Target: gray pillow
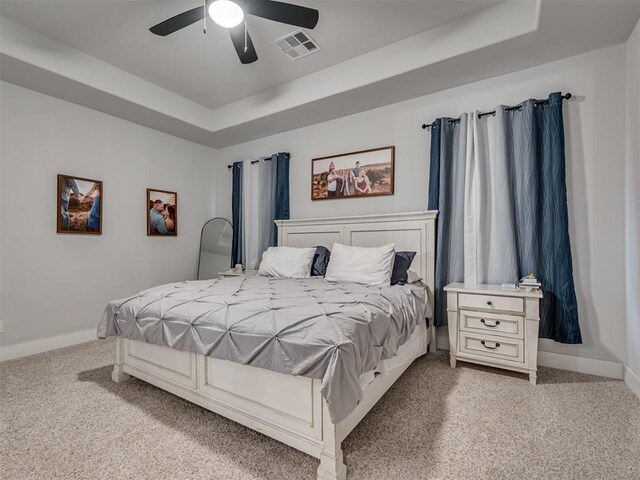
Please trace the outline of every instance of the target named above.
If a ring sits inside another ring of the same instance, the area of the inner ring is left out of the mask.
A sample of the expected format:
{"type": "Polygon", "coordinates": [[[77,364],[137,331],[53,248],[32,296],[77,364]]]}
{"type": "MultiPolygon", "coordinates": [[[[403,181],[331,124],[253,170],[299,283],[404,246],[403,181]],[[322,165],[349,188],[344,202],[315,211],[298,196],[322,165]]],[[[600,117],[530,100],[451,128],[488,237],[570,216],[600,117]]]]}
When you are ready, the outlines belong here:
{"type": "Polygon", "coordinates": [[[331,254],[330,250],[323,246],[316,246],[316,252],[312,264],[311,272],[311,276],[325,276],[327,266],[329,262],[331,254]]]}
{"type": "Polygon", "coordinates": [[[407,283],[408,277],[408,271],[417,252],[407,251],[402,251],[400,252],[395,252],[395,256],[391,280],[391,285],[403,285],[407,283]]]}

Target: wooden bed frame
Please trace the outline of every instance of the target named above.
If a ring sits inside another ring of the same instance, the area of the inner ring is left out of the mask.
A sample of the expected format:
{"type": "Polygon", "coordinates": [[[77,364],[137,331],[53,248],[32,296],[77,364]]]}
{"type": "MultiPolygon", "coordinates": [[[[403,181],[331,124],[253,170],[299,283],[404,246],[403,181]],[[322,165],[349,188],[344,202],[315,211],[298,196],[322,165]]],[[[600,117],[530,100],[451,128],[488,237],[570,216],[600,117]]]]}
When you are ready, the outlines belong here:
{"type": "MultiPolygon", "coordinates": [[[[426,321],[417,328],[412,338],[418,345],[401,365],[377,374],[365,389],[363,399],[347,418],[336,424],[331,422],[326,404],[320,393],[321,380],[289,375],[187,352],[117,337],[116,358],[112,376],[114,382],[126,381],[131,375],[320,459],[317,478],[321,480],[346,480],[346,470],[340,444],[413,361],[428,351],[435,351],[435,328],[426,321]]],[[[279,231],[279,245],[296,247],[324,245],[330,249],[334,242],[362,246],[377,246],[394,242],[397,250],[417,251],[412,267],[426,282],[432,302],[435,277],[435,220],[437,211],[412,213],[319,219],[276,221],[279,231]]]]}

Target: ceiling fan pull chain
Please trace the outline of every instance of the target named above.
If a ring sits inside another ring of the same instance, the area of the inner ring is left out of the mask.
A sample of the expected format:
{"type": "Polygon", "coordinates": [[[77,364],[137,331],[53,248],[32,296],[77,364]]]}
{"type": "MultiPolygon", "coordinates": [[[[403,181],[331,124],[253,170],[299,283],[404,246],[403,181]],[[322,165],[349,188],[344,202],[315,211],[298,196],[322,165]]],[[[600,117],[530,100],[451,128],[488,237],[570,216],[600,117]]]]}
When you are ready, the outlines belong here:
{"type": "Polygon", "coordinates": [[[203,0],[203,8],[204,12],[203,23],[203,33],[206,34],[207,32],[207,0],[203,0]]]}
{"type": "Polygon", "coordinates": [[[247,30],[246,18],[245,16],[244,27],[244,37],[245,43],[244,48],[244,52],[245,54],[248,50],[248,46],[247,35],[248,37],[247,30]]]}

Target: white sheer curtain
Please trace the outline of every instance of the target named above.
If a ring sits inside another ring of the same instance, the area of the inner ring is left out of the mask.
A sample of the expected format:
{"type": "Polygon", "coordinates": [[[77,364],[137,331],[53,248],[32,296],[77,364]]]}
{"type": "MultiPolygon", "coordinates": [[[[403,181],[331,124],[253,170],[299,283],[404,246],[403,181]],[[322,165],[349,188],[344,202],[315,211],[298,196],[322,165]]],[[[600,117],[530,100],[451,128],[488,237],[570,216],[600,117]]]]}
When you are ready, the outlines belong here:
{"type": "Polygon", "coordinates": [[[244,159],[243,170],[243,215],[244,249],[245,269],[250,270],[256,270],[259,266],[263,252],[268,248],[270,239],[271,227],[274,211],[273,198],[275,186],[275,164],[269,159],[244,159]]]}
{"type": "Polygon", "coordinates": [[[466,283],[499,284],[507,280],[516,281],[518,276],[518,267],[515,238],[515,218],[512,187],[512,165],[510,147],[507,141],[504,106],[496,107],[496,115],[488,118],[479,118],[477,111],[464,115],[460,122],[466,121],[466,150],[464,232],[464,278],[466,283]]]}
{"type": "Polygon", "coordinates": [[[510,147],[507,141],[504,107],[497,107],[496,116],[479,118],[477,111],[462,114],[459,121],[451,124],[447,119],[442,127],[444,157],[440,175],[440,208],[445,210],[439,219],[439,227],[446,235],[440,235],[446,246],[447,253],[441,261],[441,269],[446,269],[448,278],[454,278],[467,284],[499,284],[506,281],[516,282],[519,272],[515,238],[516,238],[512,165],[510,147]]]}

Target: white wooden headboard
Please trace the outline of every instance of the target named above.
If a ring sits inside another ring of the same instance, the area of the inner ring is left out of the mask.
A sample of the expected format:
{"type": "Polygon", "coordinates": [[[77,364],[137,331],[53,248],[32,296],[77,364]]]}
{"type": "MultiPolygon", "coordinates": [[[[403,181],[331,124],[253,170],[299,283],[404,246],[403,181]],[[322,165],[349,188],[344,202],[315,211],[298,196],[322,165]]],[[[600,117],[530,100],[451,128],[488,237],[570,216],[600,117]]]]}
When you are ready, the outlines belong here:
{"type": "Polygon", "coordinates": [[[438,211],[424,211],[420,212],[315,219],[289,220],[279,220],[275,222],[278,227],[278,242],[280,246],[308,247],[315,246],[324,246],[330,249],[334,242],[357,246],[379,246],[394,242],[396,251],[415,251],[416,255],[411,266],[422,278],[429,290],[432,296],[435,284],[435,223],[438,211]]]}

